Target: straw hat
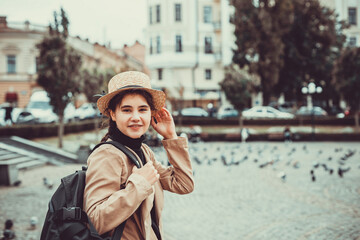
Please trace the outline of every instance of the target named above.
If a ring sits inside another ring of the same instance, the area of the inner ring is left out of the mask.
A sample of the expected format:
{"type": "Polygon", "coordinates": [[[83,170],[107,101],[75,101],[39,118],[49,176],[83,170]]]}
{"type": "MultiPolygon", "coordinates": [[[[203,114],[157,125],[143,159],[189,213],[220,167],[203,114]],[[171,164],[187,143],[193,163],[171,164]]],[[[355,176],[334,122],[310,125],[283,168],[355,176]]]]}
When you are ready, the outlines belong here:
{"type": "Polygon", "coordinates": [[[97,104],[98,108],[103,115],[109,116],[107,111],[108,105],[111,99],[121,92],[126,90],[133,89],[142,89],[148,92],[152,97],[154,106],[156,111],[161,110],[165,105],[166,96],[164,92],[159,90],[155,90],[151,88],[150,82],[150,78],[145,74],[141,72],[133,71],[129,71],[120,73],[111,78],[108,84],[108,94],[103,96],[98,99],[97,104]]]}

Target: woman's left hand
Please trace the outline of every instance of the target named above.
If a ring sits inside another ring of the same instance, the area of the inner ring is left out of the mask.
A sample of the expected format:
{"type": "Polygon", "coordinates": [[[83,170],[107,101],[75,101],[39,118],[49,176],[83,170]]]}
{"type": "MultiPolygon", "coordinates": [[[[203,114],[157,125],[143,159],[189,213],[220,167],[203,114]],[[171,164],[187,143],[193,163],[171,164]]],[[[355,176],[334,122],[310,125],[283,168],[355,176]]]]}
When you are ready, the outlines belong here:
{"type": "Polygon", "coordinates": [[[172,116],[169,111],[165,108],[163,108],[154,115],[151,120],[151,124],[155,131],[156,131],[166,139],[170,139],[177,138],[176,130],[175,129],[175,125],[172,116]],[[156,119],[156,123],[155,124],[154,118],[156,119]]]}

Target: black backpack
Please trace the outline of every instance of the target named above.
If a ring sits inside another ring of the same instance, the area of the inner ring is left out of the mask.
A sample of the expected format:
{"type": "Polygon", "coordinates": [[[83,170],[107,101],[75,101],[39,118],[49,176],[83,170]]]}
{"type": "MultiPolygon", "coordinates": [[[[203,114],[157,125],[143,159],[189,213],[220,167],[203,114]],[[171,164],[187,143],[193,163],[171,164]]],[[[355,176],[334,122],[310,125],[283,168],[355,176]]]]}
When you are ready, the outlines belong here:
{"type": "MultiPolygon", "coordinates": [[[[98,240],[113,239],[120,240],[125,226],[126,220],[117,227],[116,228],[112,238],[106,236],[106,234],[100,236],[87,215],[83,210],[83,196],[85,185],[86,166],[81,169],[61,179],[61,184],[53,195],[50,201],[41,234],[41,240],[98,240]]],[[[133,163],[139,168],[142,167],[134,154],[122,144],[114,141],[109,141],[100,143],[94,147],[93,151],[100,146],[104,144],[112,144],[126,154],[133,163]]]]}

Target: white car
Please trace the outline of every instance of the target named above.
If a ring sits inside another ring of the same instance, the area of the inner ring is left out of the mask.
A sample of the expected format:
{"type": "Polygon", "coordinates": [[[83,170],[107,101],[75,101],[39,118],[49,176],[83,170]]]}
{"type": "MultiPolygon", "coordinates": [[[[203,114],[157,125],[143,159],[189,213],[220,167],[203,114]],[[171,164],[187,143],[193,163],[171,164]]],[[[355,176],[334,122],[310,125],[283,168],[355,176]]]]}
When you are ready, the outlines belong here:
{"type": "Polygon", "coordinates": [[[293,119],[294,117],[294,115],[290,113],[284,112],[282,112],[272,107],[268,106],[256,106],[252,108],[244,111],[243,110],[242,115],[243,117],[249,119],[264,118],[283,119],[293,119]]]}
{"type": "Polygon", "coordinates": [[[91,103],[85,103],[80,106],[80,107],[75,110],[75,118],[81,120],[96,118],[97,114],[96,110],[91,103]]]}
{"type": "MultiPolygon", "coordinates": [[[[58,115],[53,111],[53,107],[50,103],[50,99],[48,96],[46,91],[37,91],[32,94],[29,102],[25,109],[20,113],[16,119],[16,123],[54,123],[59,121],[58,115]]],[[[64,110],[64,123],[70,122],[74,119],[73,115],[75,110],[72,103],[69,103],[64,110]]]]}
{"type": "MultiPolygon", "coordinates": [[[[197,107],[192,107],[188,108],[183,108],[181,111],[181,116],[192,117],[209,117],[209,113],[205,110],[203,108],[197,107]]],[[[179,112],[177,111],[175,111],[171,114],[174,116],[179,116],[179,112]]]]}
{"type": "Polygon", "coordinates": [[[25,121],[25,117],[29,117],[28,113],[34,118],[33,121],[35,123],[54,123],[58,121],[58,116],[53,112],[53,108],[48,101],[30,101],[23,112],[18,116],[17,121],[18,123],[23,122],[24,119],[25,121]]]}
{"type": "Polygon", "coordinates": [[[58,115],[53,112],[53,108],[50,104],[50,100],[48,96],[46,91],[38,91],[36,92],[35,92],[31,95],[30,100],[23,112],[20,113],[16,121],[18,123],[53,123],[58,121],[58,115]]]}
{"type": "Polygon", "coordinates": [[[237,117],[239,116],[239,112],[235,109],[232,107],[221,107],[218,112],[217,114],[217,118],[219,119],[223,119],[237,117]]]}

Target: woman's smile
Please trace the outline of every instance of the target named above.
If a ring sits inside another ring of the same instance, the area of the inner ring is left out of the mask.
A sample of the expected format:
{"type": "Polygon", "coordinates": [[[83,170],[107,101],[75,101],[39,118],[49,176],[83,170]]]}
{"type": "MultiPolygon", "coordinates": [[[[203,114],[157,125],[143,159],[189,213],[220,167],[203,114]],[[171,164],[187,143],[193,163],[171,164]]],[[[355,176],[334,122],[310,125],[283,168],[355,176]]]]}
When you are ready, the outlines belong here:
{"type": "Polygon", "coordinates": [[[128,126],[133,130],[138,130],[143,127],[141,126],[143,125],[136,124],[128,126]]]}

